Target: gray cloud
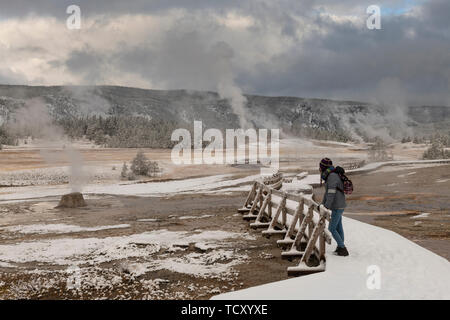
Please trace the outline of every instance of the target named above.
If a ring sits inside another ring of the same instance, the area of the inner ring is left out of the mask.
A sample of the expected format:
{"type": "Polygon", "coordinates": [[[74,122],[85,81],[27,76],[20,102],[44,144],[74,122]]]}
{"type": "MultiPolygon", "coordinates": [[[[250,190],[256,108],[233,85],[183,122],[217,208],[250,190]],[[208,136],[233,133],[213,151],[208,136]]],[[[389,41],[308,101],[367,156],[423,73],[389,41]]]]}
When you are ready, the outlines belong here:
{"type": "Polygon", "coordinates": [[[82,14],[88,16],[96,15],[139,14],[156,14],[161,11],[182,7],[190,10],[212,8],[210,9],[237,7],[241,1],[235,0],[216,0],[212,1],[208,0],[135,0],[131,1],[113,0],[79,0],[75,1],[71,0],[42,0],[38,1],[30,0],[13,0],[15,1],[1,0],[0,4],[3,17],[22,17],[31,14],[35,14],[41,16],[51,16],[66,20],[66,10],[69,5],[78,5],[82,10],[82,14]]]}
{"type": "MultiPolygon", "coordinates": [[[[383,30],[373,31],[356,26],[351,23],[340,23],[320,17],[316,19],[316,25],[321,27],[319,32],[311,34],[308,38],[298,42],[296,46],[265,63],[259,64],[254,74],[241,74],[237,83],[254,84],[247,89],[279,95],[303,95],[325,97],[350,98],[372,100],[379,95],[377,88],[385,79],[393,78],[402,83],[407,93],[406,103],[435,104],[448,103],[449,94],[450,56],[444,52],[450,52],[450,40],[442,38],[449,33],[442,33],[439,19],[435,24],[429,10],[425,10],[421,18],[397,16],[383,19],[383,30]],[[327,30],[326,35],[321,35],[322,30],[327,30]]],[[[446,12],[450,17],[450,11],[446,12]]]]}
{"type": "MultiPolygon", "coordinates": [[[[379,90],[392,80],[402,88],[402,104],[450,104],[450,3],[444,0],[433,0],[414,7],[414,11],[406,14],[382,16],[382,30],[368,30],[365,26],[366,8],[372,1],[301,1],[283,0],[275,2],[267,0],[237,1],[190,1],[124,1],[109,0],[89,1],[79,0],[83,15],[92,16],[97,22],[92,31],[88,30],[77,38],[77,45],[68,49],[68,54],[57,56],[46,43],[29,43],[29,52],[38,46],[43,52],[34,51],[45,59],[48,70],[71,75],[73,81],[83,84],[112,83],[133,86],[170,89],[218,90],[217,85],[225,78],[247,93],[383,101],[386,90],[379,90]],[[115,32],[102,32],[100,37],[107,37],[111,44],[99,38],[101,45],[86,38],[104,30],[124,30],[134,27],[133,16],[126,22],[106,29],[114,20],[107,15],[123,16],[127,14],[147,15],[169,21],[168,9],[182,9],[169,24],[158,22],[159,29],[155,31],[153,25],[146,31],[138,30],[135,36],[117,40],[115,32]],[[222,44],[223,51],[214,46],[222,44]]],[[[2,2],[2,16],[12,19],[32,13],[42,17],[53,16],[65,20],[65,8],[73,1],[39,1],[2,2]]],[[[0,63],[0,81],[18,80],[9,67],[0,63]]],[[[382,7],[403,8],[409,1],[378,1],[382,7]]],[[[0,55],[14,55],[18,48],[0,48],[0,55]]],[[[21,55],[28,50],[21,43],[21,55]]],[[[48,39],[55,42],[61,39],[48,39]]]]}
{"type": "Polygon", "coordinates": [[[81,75],[85,81],[89,84],[94,84],[101,83],[104,79],[103,77],[105,65],[105,57],[89,48],[85,48],[84,50],[79,50],[71,52],[70,56],[65,62],[66,67],[70,72],[81,75]]]}

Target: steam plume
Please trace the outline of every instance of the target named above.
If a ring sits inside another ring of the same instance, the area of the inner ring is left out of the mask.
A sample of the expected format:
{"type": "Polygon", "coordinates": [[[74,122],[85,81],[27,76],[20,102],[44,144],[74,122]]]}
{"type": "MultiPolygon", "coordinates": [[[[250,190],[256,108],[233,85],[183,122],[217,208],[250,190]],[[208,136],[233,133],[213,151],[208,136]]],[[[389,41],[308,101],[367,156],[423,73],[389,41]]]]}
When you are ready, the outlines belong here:
{"type": "Polygon", "coordinates": [[[14,120],[9,126],[10,130],[19,136],[31,137],[39,139],[38,144],[40,148],[40,156],[49,164],[54,165],[67,159],[70,165],[69,180],[72,192],[81,192],[83,186],[86,182],[86,176],[83,170],[83,161],[81,153],[72,146],[69,139],[64,134],[63,129],[53,123],[51,115],[44,101],[40,99],[32,99],[25,101],[24,106],[15,112],[14,120]],[[64,150],[64,155],[54,152],[50,152],[49,148],[61,147],[62,145],[64,150]]]}

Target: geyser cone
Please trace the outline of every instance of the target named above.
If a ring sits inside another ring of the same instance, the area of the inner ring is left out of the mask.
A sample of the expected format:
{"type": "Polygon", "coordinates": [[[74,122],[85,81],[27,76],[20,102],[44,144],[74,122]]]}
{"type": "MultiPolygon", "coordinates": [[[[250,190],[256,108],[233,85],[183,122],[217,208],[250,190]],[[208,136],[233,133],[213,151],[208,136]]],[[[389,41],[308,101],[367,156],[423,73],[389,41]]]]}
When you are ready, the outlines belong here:
{"type": "Polygon", "coordinates": [[[76,193],[72,193],[64,195],[63,195],[57,207],[58,208],[72,208],[85,207],[86,203],[82,194],[78,192],[74,192],[76,193]]]}

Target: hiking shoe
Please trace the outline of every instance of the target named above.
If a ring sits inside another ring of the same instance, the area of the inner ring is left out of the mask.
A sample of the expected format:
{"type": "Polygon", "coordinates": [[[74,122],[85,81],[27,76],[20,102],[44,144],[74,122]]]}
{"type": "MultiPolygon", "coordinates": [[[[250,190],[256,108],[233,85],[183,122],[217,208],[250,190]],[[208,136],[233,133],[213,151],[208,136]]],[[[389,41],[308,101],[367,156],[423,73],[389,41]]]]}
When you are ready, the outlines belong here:
{"type": "Polygon", "coordinates": [[[344,248],[338,248],[336,254],[339,256],[348,256],[349,254],[346,248],[347,247],[342,247],[344,248]]]}
{"type": "Polygon", "coordinates": [[[335,250],[334,249],[333,253],[337,254],[337,253],[339,249],[338,245],[335,250]]]}

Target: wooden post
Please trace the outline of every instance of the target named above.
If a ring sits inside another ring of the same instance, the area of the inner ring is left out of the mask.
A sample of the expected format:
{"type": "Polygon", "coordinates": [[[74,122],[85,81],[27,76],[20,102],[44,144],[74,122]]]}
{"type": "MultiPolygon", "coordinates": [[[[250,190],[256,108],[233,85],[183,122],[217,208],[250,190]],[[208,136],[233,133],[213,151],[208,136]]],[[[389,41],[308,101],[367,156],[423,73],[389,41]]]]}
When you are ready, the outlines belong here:
{"type": "Polygon", "coordinates": [[[314,222],[311,220],[313,219],[311,219],[308,224],[308,239],[310,239],[312,235],[314,228],[314,222]]]}
{"type": "Polygon", "coordinates": [[[303,263],[301,262],[307,263],[316,245],[317,240],[319,237],[323,232],[324,226],[325,224],[324,217],[322,217],[317,225],[315,226],[313,231],[310,237],[304,254],[301,259],[300,264],[303,263]]]}
{"type": "Polygon", "coordinates": [[[253,214],[256,209],[258,202],[259,198],[261,197],[262,191],[263,190],[262,186],[261,186],[256,195],[253,202],[252,206],[248,215],[250,216],[253,215],[253,214]]]}
{"type": "Polygon", "coordinates": [[[272,217],[272,210],[273,206],[272,201],[272,194],[270,194],[270,199],[268,205],[268,213],[269,217],[272,217]]]}
{"type": "Polygon", "coordinates": [[[281,212],[285,210],[284,209],[286,202],[287,196],[288,195],[284,194],[282,199],[280,202],[276,212],[272,219],[268,229],[270,230],[274,229],[275,225],[277,224],[278,218],[281,212]]]}
{"type": "Polygon", "coordinates": [[[264,200],[261,207],[260,208],[258,215],[256,219],[257,222],[262,222],[263,216],[264,216],[264,212],[268,204],[271,200],[271,190],[269,190],[268,194],[264,197],[262,197],[260,198],[264,198],[264,200]]]}
{"type": "Polygon", "coordinates": [[[326,260],[325,256],[326,252],[325,237],[324,232],[321,233],[319,240],[319,255],[320,255],[319,259],[320,261],[324,261],[326,260]]]}
{"type": "Polygon", "coordinates": [[[250,205],[251,198],[253,197],[256,190],[257,184],[257,182],[254,182],[251,190],[248,196],[247,197],[246,202],[245,200],[244,208],[248,207],[248,205],[250,205]]]}
{"type": "Polygon", "coordinates": [[[309,209],[307,214],[299,228],[299,230],[292,246],[292,250],[296,250],[299,245],[300,245],[301,241],[305,235],[306,229],[313,217],[313,208],[312,205],[309,209]]]}
{"type": "Polygon", "coordinates": [[[283,208],[281,213],[282,217],[282,221],[281,223],[284,228],[286,228],[286,224],[287,216],[286,218],[287,212],[287,211],[285,207],[286,206],[287,198],[287,194],[284,194],[284,198],[282,199],[285,199],[284,204],[285,202],[285,206],[283,208]]]}
{"type": "Polygon", "coordinates": [[[302,197],[299,204],[300,205],[298,205],[291,224],[290,225],[288,231],[286,235],[286,239],[290,239],[293,236],[295,231],[295,227],[297,223],[298,220],[299,222],[299,228],[303,219],[304,203],[304,201],[302,197]]]}
{"type": "Polygon", "coordinates": [[[260,196],[259,201],[259,205],[261,209],[263,203],[263,199],[264,185],[262,185],[261,188],[262,192],[263,191],[260,196]]]}

